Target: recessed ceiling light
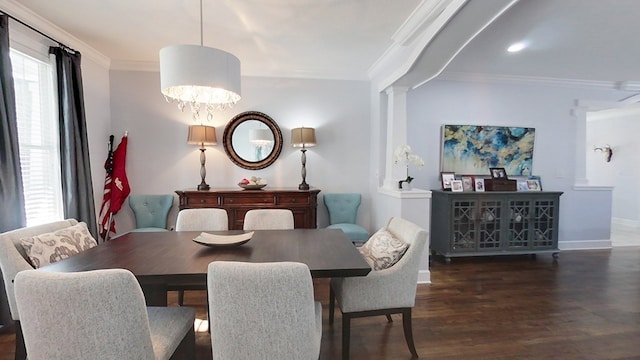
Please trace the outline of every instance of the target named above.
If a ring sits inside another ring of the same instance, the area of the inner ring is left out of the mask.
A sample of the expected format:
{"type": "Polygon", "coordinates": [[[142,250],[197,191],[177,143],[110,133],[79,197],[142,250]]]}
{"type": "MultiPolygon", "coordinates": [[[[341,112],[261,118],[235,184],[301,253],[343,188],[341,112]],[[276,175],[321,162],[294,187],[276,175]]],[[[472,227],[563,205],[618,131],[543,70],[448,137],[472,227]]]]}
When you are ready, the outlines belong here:
{"type": "Polygon", "coordinates": [[[525,43],[521,42],[517,42],[519,43],[515,43],[509,46],[507,49],[508,52],[518,52],[522,50],[526,47],[525,43]]]}

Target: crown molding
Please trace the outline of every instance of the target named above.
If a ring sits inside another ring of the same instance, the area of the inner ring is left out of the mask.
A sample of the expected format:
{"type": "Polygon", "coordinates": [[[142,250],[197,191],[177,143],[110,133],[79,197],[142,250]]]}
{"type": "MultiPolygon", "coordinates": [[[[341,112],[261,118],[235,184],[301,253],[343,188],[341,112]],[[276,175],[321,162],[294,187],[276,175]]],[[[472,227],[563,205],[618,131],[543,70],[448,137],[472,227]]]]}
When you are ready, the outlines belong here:
{"type": "Polygon", "coordinates": [[[625,89],[620,89],[620,82],[612,81],[601,81],[557,78],[513,75],[491,74],[452,72],[445,71],[436,78],[439,80],[460,81],[490,83],[502,83],[535,84],[553,86],[557,86],[581,88],[590,88],[611,89],[629,91],[640,91],[640,90],[631,90],[635,88],[640,89],[640,82],[625,82],[625,89]]]}
{"type": "Polygon", "coordinates": [[[13,0],[0,0],[0,11],[4,12],[35,28],[60,42],[76,50],[80,51],[83,57],[91,60],[104,68],[109,69],[111,62],[110,58],[101,53],[94,48],[44,18],[18,2],[13,0]]]}

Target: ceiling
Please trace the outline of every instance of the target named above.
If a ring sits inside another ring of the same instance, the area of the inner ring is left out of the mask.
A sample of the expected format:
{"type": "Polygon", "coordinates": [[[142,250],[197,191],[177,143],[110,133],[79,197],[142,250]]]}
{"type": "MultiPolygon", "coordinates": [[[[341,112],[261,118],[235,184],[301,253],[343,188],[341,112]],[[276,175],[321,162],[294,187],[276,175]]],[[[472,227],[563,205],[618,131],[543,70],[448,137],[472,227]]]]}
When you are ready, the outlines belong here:
{"type": "MultiPolygon", "coordinates": [[[[309,77],[343,79],[368,79],[368,71],[393,43],[392,37],[420,4],[421,0],[203,0],[204,44],[231,52],[241,60],[243,75],[309,77]]],[[[445,73],[484,74],[619,82],[640,80],[640,48],[637,44],[637,35],[640,31],[640,0],[520,0],[470,42],[447,66],[445,73]],[[529,46],[519,53],[506,53],[506,46],[517,41],[527,41],[529,46]]],[[[21,0],[20,3],[110,58],[112,67],[122,68],[135,63],[157,63],[158,51],[164,46],[182,43],[198,44],[200,40],[199,1],[190,0],[21,0]]],[[[469,0],[491,2],[496,0],[469,0]]]]}

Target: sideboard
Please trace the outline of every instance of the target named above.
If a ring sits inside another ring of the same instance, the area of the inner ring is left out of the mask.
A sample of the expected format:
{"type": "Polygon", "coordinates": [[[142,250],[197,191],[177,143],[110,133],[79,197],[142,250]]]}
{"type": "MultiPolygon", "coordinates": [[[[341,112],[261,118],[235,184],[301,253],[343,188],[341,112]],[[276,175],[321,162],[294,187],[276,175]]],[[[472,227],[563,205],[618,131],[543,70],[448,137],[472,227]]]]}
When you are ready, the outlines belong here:
{"type": "Polygon", "coordinates": [[[555,259],[558,255],[559,198],[562,192],[536,191],[523,192],[507,191],[475,192],[456,192],[432,190],[431,249],[432,255],[443,255],[448,263],[452,257],[466,256],[524,254],[551,253],[555,259]]]}
{"type": "Polygon", "coordinates": [[[273,188],[271,189],[252,190],[236,189],[224,189],[198,190],[192,189],[175,191],[179,197],[179,209],[200,208],[221,208],[226,210],[229,218],[229,229],[238,230],[243,229],[244,216],[246,212],[252,209],[288,209],[293,211],[295,228],[317,228],[317,196],[320,191],[319,189],[301,190],[290,188],[273,188]]]}

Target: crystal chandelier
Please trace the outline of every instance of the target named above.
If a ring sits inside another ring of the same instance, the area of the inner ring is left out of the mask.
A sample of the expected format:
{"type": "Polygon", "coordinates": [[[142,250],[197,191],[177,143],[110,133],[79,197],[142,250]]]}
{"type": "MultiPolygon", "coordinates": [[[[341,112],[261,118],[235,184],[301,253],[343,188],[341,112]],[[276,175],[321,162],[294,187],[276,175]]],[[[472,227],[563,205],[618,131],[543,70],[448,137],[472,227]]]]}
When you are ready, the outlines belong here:
{"type": "Polygon", "coordinates": [[[159,54],[160,62],[161,91],[168,102],[176,102],[181,112],[188,105],[191,109],[194,120],[199,118],[201,111],[206,111],[208,120],[212,119],[214,111],[224,110],[231,107],[240,100],[240,62],[238,58],[225,51],[203,46],[203,21],[202,0],[200,0],[200,45],[173,45],[162,48],[159,54]]]}

